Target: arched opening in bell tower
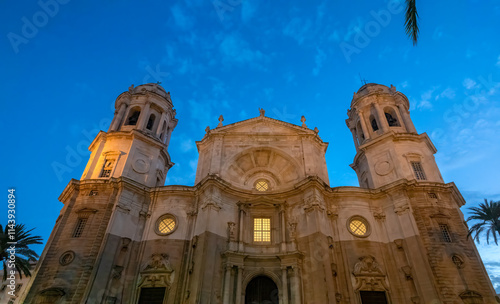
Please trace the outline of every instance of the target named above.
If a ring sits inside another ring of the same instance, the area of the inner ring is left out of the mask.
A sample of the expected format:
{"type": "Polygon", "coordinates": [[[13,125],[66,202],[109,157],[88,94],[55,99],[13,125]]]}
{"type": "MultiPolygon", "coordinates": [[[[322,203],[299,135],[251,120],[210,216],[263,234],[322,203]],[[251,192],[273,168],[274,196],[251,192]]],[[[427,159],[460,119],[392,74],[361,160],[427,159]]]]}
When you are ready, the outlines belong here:
{"type": "Polygon", "coordinates": [[[272,279],[266,276],[257,276],[250,281],[247,286],[245,292],[245,304],[259,304],[263,303],[270,304],[279,304],[279,291],[277,286],[272,279]]]}

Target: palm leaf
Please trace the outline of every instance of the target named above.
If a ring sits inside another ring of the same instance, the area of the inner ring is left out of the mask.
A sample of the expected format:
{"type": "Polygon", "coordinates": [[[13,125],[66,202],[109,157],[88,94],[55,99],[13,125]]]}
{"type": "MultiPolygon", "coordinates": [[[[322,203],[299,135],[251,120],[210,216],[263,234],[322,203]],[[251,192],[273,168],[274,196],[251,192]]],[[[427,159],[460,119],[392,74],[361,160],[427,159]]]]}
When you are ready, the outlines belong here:
{"type": "Polygon", "coordinates": [[[418,24],[418,15],[416,5],[416,0],[406,0],[406,4],[405,27],[406,33],[412,40],[414,45],[418,44],[417,43],[419,31],[418,24]]]}

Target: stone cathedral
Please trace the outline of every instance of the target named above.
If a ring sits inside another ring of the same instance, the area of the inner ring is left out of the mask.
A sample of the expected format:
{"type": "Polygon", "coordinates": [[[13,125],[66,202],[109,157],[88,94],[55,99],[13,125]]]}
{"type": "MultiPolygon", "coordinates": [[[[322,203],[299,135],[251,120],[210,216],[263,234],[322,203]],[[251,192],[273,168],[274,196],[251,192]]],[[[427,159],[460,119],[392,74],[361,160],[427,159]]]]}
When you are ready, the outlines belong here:
{"type": "Polygon", "coordinates": [[[360,187],[330,187],[325,157],[328,145],[307,124],[296,125],[266,117],[263,108],[257,117],[227,125],[219,124],[214,130],[207,127],[205,136],[197,144],[199,159],[194,186],[164,185],[167,172],[174,164],[168,153],[170,138],[178,122],[170,94],[157,84],[146,84],[130,88],[116,98],[116,111],[109,130],[100,132],[90,146],[91,156],[80,180],[71,180],[59,198],[64,205],[26,291],[19,300],[23,303],[152,304],[189,303],[220,304],[324,304],[328,303],[379,304],[497,303],[494,290],[473,241],[466,238],[467,228],[460,207],[466,203],[455,184],[444,182],[434,158],[436,149],[426,133],[418,134],[409,115],[409,100],[394,87],[370,83],[362,86],[353,97],[346,122],[357,150],[351,167],[357,173],[360,187]]]}

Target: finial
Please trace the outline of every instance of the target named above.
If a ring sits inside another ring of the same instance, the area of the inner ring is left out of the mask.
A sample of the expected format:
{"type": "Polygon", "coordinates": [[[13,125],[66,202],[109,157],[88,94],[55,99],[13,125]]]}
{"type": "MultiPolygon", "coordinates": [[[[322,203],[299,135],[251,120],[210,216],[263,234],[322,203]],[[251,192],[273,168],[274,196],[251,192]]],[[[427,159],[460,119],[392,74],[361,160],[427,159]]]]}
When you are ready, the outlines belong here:
{"type": "Polygon", "coordinates": [[[132,92],[134,88],[134,84],[133,84],[128,88],[129,92],[132,92]]]}
{"type": "Polygon", "coordinates": [[[307,125],[305,123],[306,119],[305,116],[303,116],[301,117],[302,127],[307,128],[307,125]]]}
{"type": "Polygon", "coordinates": [[[210,128],[208,125],[205,130],[206,133],[208,134],[210,132],[210,128]]]}
{"type": "Polygon", "coordinates": [[[265,110],[263,108],[259,108],[260,116],[265,116],[265,110]]]}
{"type": "Polygon", "coordinates": [[[317,135],[319,133],[319,129],[316,127],[315,126],[314,131],[317,135]]]}
{"type": "Polygon", "coordinates": [[[217,127],[222,127],[223,125],[223,123],[222,123],[224,120],[223,115],[220,115],[219,120],[218,118],[219,122],[219,123],[217,127]]]}
{"type": "Polygon", "coordinates": [[[393,93],[397,91],[395,85],[394,87],[391,83],[390,88],[390,89],[393,93]]]}

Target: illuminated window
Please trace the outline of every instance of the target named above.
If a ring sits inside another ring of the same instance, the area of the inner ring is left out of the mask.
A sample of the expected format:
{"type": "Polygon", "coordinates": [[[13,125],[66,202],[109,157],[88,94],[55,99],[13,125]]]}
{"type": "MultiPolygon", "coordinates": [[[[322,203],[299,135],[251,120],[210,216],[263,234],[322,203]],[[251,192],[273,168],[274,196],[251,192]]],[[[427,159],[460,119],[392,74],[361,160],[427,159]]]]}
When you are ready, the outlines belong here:
{"type": "Polygon", "coordinates": [[[105,160],[102,170],[99,177],[105,177],[103,178],[110,177],[112,170],[114,162],[114,160],[105,160]]]}
{"type": "Polygon", "coordinates": [[[368,222],[363,218],[359,216],[354,216],[349,219],[348,224],[348,229],[352,235],[359,237],[365,237],[369,235],[370,233],[368,222]]]}
{"type": "Polygon", "coordinates": [[[423,168],[421,164],[421,162],[411,162],[411,165],[414,172],[415,176],[417,180],[426,180],[426,177],[423,168]]]}
{"type": "Polygon", "coordinates": [[[80,237],[81,236],[83,232],[88,219],[89,218],[78,218],[78,220],[73,233],[73,237],[76,238],[80,237]]]}
{"type": "Polygon", "coordinates": [[[271,235],[270,218],[254,218],[254,242],[261,242],[270,243],[271,241],[271,235]]]}
{"type": "Polygon", "coordinates": [[[269,189],[269,185],[267,181],[265,180],[258,180],[255,184],[255,189],[258,191],[263,192],[268,190],[269,189]]]}
{"type": "Polygon", "coordinates": [[[173,215],[168,214],[161,217],[157,220],[156,227],[156,232],[161,235],[166,235],[172,233],[177,228],[177,224],[176,219],[173,215]]]}
{"type": "Polygon", "coordinates": [[[444,224],[441,224],[439,225],[441,232],[442,241],[447,242],[452,242],[451,236],[449,232],[448,225],[444,224]]]}

